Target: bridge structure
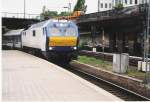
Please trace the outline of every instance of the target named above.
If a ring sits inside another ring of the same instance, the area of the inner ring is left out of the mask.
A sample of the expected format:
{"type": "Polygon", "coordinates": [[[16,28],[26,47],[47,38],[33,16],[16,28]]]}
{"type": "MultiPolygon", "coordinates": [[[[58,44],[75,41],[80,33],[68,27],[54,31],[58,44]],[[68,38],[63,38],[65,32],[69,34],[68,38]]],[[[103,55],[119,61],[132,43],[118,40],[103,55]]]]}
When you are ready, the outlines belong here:
{"type": "Polygon", "coordinates": [[[24,17],[24,13],[16,13],[2,12],[2,34],[3,34],[9,30],[14,29],[22,29],[27,27],[34,23],[41,21],[40,20],[39,16],[40,18],[40,15],[38,14],[26,14],[24,17]]]}
{"type": "Polygon", "coordinates": [[[145,22],[145,6],[144,4],[142,5],[133,6],[125,8],[124,8],[120,10],[115,10],[117,9],[101,12],[99,12],[83,15],[79,17],[78,17],[76,21],[78,26],[81,33],[81,42],[84,42],[85,39],[88,44],[91,44],[92,47],[98,47],[100,51],[112,52],[119,53],[128,53],[131,55],[139,56],[143,56],[143,46],[144,42],[143,40],[144,36],[145,22]]]}

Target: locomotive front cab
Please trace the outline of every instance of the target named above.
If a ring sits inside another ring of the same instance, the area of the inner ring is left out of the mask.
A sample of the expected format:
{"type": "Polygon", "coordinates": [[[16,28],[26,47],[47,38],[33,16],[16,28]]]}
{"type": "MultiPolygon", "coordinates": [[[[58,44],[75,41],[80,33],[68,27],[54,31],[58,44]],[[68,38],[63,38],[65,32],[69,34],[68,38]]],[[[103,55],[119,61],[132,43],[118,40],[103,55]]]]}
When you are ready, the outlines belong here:
{"type": "Polygon", "coordinates": [[[49,41],[48,46],[49,44],[49,50],[61,51],[61,52],[65,51],[63,52],[69,51],[73,51],[77,50],[78,38],[78,31],[77,27],[74,23],[70,22],[61,22],[63,23],[58,22],[53,24],[52,25],[49,30],[50,34],[49,35],[49,41]]]}

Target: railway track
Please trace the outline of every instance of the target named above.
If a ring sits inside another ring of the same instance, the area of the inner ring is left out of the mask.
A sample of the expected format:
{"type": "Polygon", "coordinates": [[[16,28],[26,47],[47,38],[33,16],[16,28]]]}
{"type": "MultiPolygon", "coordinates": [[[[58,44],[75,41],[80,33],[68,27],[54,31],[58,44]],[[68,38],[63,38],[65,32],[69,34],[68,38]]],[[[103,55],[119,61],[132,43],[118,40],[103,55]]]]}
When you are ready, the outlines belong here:
{"type": "Polygon", "coordinates": [[[64,66],[60,65],[60,66],[73,73],[79,76],[92,83],[96,85],[101,88],[102,88],[107,91],[120,98],[126,101],[150,101],[150,99],[149,99],[145,97],[135,93],[131,91],[121,87],[110,82],[101,78],[95,76],[89,73],[79,70],[75,67],[71,65],[64,66]]]}

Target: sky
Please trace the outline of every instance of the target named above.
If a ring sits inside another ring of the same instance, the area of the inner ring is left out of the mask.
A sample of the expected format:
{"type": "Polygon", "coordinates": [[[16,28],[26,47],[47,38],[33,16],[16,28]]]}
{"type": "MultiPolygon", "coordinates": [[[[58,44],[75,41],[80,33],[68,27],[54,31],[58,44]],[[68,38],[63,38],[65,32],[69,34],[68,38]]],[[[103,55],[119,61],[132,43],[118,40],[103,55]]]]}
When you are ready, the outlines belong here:
{"type": "MultiPolygon", "coordinates": [[[[63,11],[67,11],[67,9],[62,7],[69,5],[68,4],[70,1],[72,6],[72,11],[74,7],[77,1],[78,0],[25,0],[26,2],[26,13],[35,14],[40,14],[42,11],[43,6],[45,5],[47,9],[51,10],[52,11],[58,11],[59,13],[63,11]]],[[[24,0],[2,0],[2,12],[20,13],[23,13],[24,9],[24,0]]],[[[97,0],[86,0],[86,5],[88,6],[87,11],[86,13],[90,13],[98,11],[97,10],[97,0]]]]}

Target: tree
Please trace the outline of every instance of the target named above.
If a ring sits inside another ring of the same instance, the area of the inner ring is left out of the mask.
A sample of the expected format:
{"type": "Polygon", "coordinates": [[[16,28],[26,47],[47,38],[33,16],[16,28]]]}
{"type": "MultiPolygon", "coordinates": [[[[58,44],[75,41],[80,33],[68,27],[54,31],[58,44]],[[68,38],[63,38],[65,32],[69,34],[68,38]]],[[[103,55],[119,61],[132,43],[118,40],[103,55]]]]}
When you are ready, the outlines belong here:
{"type": "Polygon", "coordinates": [[[86,4],[85,6],[85,0],[78,0],[74,8],[74,11],[82,11],[86,12],[87,6],[86,4]]]}
{"type": "Polygon", "coordinates": [[[47,9],[45,8],[47,7],[43,6],[42,13],[40,15],[41,19],[43,20],[51,18],[56,17],[58,16],[58,12],[56,11],[45,10],[47,9]]]}
{"type": "Polygon", "coordinates": [[[68,16],[72,14],[73,13],[67,12],[62,12],[58,15],[61,16],[68,16]]]}
{"type": "Polygon", "coordinates": [[[117,10],[122,10],[124,8],[122,3],[119,3],[115,5],[117,6],[113,7],[117,10]]]}

